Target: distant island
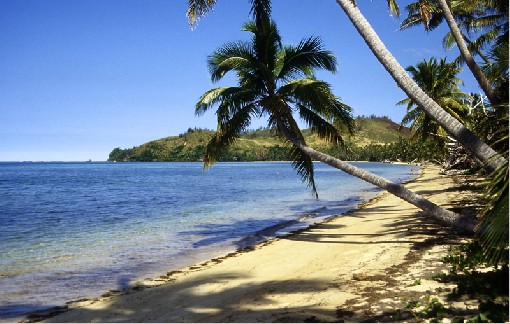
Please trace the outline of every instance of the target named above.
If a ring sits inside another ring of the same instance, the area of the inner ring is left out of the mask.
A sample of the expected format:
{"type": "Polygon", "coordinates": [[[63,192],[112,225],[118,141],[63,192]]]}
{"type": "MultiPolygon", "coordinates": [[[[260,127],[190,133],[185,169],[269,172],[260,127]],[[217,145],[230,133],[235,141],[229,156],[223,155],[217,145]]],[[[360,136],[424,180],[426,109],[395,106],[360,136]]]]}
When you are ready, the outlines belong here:
{"type": "MultiPolygon", "coordinates": [[[[357,132],[352,136],[346,135],[344,139],[346,143],[345,147],[334,146],[323,141],[316,136],[308,129],[303,131],[307,143],[314,148],[344,160],[355,161],[402,161],[406,162],[428,160],[441,155],[440,149],[433,143],[414,143],[411,139],[410,131],[407,127],[403,127],[386,117],[372,116],[366,117],[362,116],[356,118],[357,132]]],[[[206,145],[215,132],[207,129],[190,128],[184,133],[155,140],[127,149],[115,148],[109,155],[108,161],[125,162],[180,162],[201,161],[206,145]]],[[[290,160],[285,143],[273,135],[269,129],[262,128],[248,131],[237,141],[235,145],[221,156],[220,161],[285,161],[290,160]]]]}

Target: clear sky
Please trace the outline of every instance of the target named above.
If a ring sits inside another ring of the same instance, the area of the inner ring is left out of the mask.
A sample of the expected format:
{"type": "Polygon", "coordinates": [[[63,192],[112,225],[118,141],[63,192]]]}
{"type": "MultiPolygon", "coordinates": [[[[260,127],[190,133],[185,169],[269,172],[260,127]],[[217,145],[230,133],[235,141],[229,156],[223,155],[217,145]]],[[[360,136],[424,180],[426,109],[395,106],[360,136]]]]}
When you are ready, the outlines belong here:
{"type": "MultiPolygon", "coordinates": [[[[202,19],[194,30],[190,30],[186,17],[187,0],[0,0],[0,161],[63,161],[106,160],[110,151],[115,147],[128,148],[148,141],[182,133],[190,127],[215,129],[216,123],[213,111],[201,117],[194,116],[194,105],[202,93],[215,86],[210,82],[206,65],[207,55],[226,42],[248,38],[240,29],[249,18],[249,0],[219,0],[214,11],[202,19]]],[[[329,50],[333,51],[339,62],[338,71],[335,75],[320,73],[318,77],[330,83],[338,96],[354,109],[354,115],[385,115],[400,123],[406,108],[394,105],[405,96],[370,51],[336,2],[332,0],[273,0],[273,18],[277,23],[285,43],[297,44],[303,37],[320,36],[329,50]]],[[[427,33],[421,28],[397,32],[400,20],[389,15],[385,0],[358,0],[360,8],[390,50],[404,67],[415,64],[431,57],[447,57],[449,61],[458,55],[456,50],[445,51],[440,44],[446,28],[427,33]]],[[[463,73],[466,84],[464,91],[478,91],[470,74],[463,73]]],[[[263,119],[251,125],[255,129],[265,124],[263,119]]],[[[227,78],[222,84],[233,84],[234,78],[227,78]]],[[[399,1],[402,11],[407,2],[399,1]]]]}

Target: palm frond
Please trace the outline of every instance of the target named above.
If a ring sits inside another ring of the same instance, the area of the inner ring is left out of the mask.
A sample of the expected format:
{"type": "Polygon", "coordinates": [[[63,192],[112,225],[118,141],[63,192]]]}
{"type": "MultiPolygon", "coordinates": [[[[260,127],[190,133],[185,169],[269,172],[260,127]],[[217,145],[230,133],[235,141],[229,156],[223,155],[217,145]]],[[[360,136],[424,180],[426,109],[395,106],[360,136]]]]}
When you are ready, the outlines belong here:
{"type": "Polygon", "coordinates": [[[396,105],[406,105],[408,106],[407,110],[411,109],[410,108],[410,104],[412,106],[413,104],[412,99],[408,98],[404,98],[406,99],[403,99],[396,103],[396,105]]]}
{"type": "Polygon", "coordinates": [[[261,75],[262,74],[260,71],[252,70],[240,69],[242,70],[237,70],[237,78],[240,86],[246,89],[250,89],[254,92],[261,94],[261,95],[265,93],[267,89],[266,87],[265,80],[261,75]]]}
{"type": "MultiPolygon", "coordinates": [[[[461,70],[456,63],[447,63],[445,57],[438,62],[434,57],[428,60],[424,60],[415,66],[410,66],[405,69],[411,74],[414,81],[435,101],[444,109],[459,120],[463,120],[468,111],[466,102],[469,102],[471,97],[467,94],[460,91],[459,85],[463,84],[462,80],[456,76],[461,70]]],[[[410,99],[406,98],[398,102],[399,105],[407,104],[407,112],[402,121],[401,125],[411,123],[410,129],[414,140],[418,138],[424,140],[432,136],[442,146],[446,136],[445,130],[434,121],[419,107],[410,99]]]]}
{"type": "Polygon", "coordinates": [[[409,16],[406,18],[400,23],[399,30],[403,30],[406,29],[422,24],[421,17],[420,19],[419,15],[411,15],[413,16],[409,16]]]}
{"type": "Polygon", "coordinates": [[[397,17],[400,16],[400,10],[398,5],[396,1],[394,0],[387,0],[388,7],[390,11],[391,14],[395,14],[397,17]]]}
{"type": "Polygon", "coordinates": [[[227,123],[230,119],[247,106],[253,106],[253,113],[258,114],[259,108],[256,101],[257,97],[250,89],[243,88],[241,87],[237,92],[233,93],[230,97],[226,98],[220,102],[216,111],[218,123],[220,125],[227,123]]]}
{"type": "MultiPolygon", "coordinates": [[[[509,58],[508,43],[502,43],[494,47],[490,53],[490,57],[493,62],[484,65],[482,69],[489,79],[491,83],[498,92],[499,97],[501,98],[501,102],[508,102],[508,93],[509,85],[508,87],[509,73],[509,58]]],[[[502,108],[507,109],[507,106],[502,108]]]]}
{"type": "MultiPolygon", "coordinates": [[[[508,264],[509,234],[509,177],[508,162],[489,175],[489,181],[484,191],[489,202],[481,214],[479,223],[475,229],[476,236],[481,246],[487,261],[493,264],[504,263],[508,264]]],[[[502,156],[508,156],[509,152],[509,145],[508,102],[496,108],[503,111],[502,117],[496,119],[497,128],[492,135],[495,139],[492,144],[499,152],[502,156]]]]}
{"type": "MultiPolygon", "coordinates": [[[[268,19],[263,21],[264,28],[264,32],[260,32],[259,27],[253,22],[249,22],[245,25],[245,29],[253,33],[252,44],[253,51],[256,58],[265,68],[267,72],[272,72],[275,67],[278,55],[282,48],[281,37],[275,22],[268,19]]],[[[273,79],[273,73],[267,73],[265,78],[269,79],[269,78],[273,79]]]]}
{"type": "Polygon", "coordinates": [[[305,121],[310,128],[313,133],[318,135],[320,138],[325,140],[336,145],[344,145],[344,141],[342,137],[337,128],[322,118],[317,114],[313,111],[302,105],[298,105],[299,109],[299,114],[301,118],[305,121]]]}
{"type": "Polygon", "coordinates": [[[271,1],[269,0],[250,0],[251,4],[251,8],[250,12],[253,16],[256,21],[258,16],[259,17],[265,16],[269,17],[271,13],[271,1]]]}
{"type": "MultiPolygon", "coordinates": [[[[305,78],[291,81],[279,88],[278,94],[288,101],[308,110],[312,113],[316,114],[329,123],[340,129],[347,131],[348,133],[353,134],[355,127],[354,119],[352,117],[352,108],[341,102],[340,98],[336,97],[332,92],[330,85],[324,81],[320,81],[315,79],[305,78]]],[[[313,127],[315,125],[308,124],[313,127]]]]}
{"type": "Polygon", "coordinates": [[[303,182],[307,182],[307,187],[312,190],[312,195],[316,198],[318,198],[318,194],[317,189],[314,178],[314,167],[312,159],[307,154],[302,151],[297,146],[293,145],[291,148],[292,165],[294,169],[301,177],[303,182]]]}
{"type": "Polygon", "coordinates": [[[444,15],[443,17],[442,12],[434,12],[431,17],[429,21],[428,26],[429,30],[431,31],[437,28],[441,25],[444,20],[444,15]]]}
{"type": "Polygon", "coordinates": [[[281,97],[301,104],[307,106],[313,107],[314,111],[329,119],[332,119],[334,113],[332,105],[334,104],[336,97],[332,94],[331,89],[329,84],[323,81],[309,78],[300,78],[302,79],[293,80],[280,87],[278,93],[281,97]]]}
{"type": "Polygon", "coordinates": [[[206,169],[216,162],[220,155],[226,151],[231,146],[232,146],[239,137],[244,130],[245,132],[251,121],[251,116],[254,109],[254,105],[249,105],[242,108],[225,123],[223,124],[219,124],[216,134],[211,139],[206,146],[205,154],[203,158],[204,164],[204,169],[206,169]]]}
{"type": "Polygon", "coordinates": [[[421,20],[427,31],[430,30],[429,27],[429,21],[431,20],[432,16],[432,7],[429,2],[430,1],[423,0],[419,2],[419,11],[421,20]]]}
{"type": "Polygon", "coordinates": [[[502,262],[508,263],[509,233],[509,208],[508,171],[508,163],[495,171],[491,176],[491,181],[487,189],[487,192],[490,202],[482,214],[481,220],[475,229],[476,235],[481,245],[485,256],[488,262],[495,264],[502,262]]]}
{"type": "Polygon", "coordinates": [[[212,81],[215,82],[219,80],[227,73],[233,70],[237,70],[243,68],[249,69],[253,67],[251,64],[255,59],[250,44],[245,42],[232,42],[224,45],[209,56],[207,62],[212,81]]]}
{"type": "Polygon", "coordinates": [[[212,11],[215,4],[216,4],[216,0],[188,0],[188,7],[186,15],[188,19],[189,24],[191,28],[194,28],[198,22],[199,19],[204,16],[210,11],[212,11]]]}
{"type": "Polygon", "coordinates": [[[269,18],[271,13],[271,1],[269,0],[250,0],[251,4],[251,8],[250,12],[252,15],[255,22],[259,29],[260,30],[264,30],[265,26],[264,26],[266,22],[270,20],[269,18]]]}
{"type": "Polygon", "coordinates": [[[435,4],[437,3],[426,0],[419,0],[418,2],[412,3],[406,6],[407,16],[401,23],[399,29],[401,30],[409,28],[415,26],[419,25],[423,25],[426,31],[431,31],[438,27],[444,20],[441,9],[435,4]]]}
{"type": "Polygon", "coordinates": [[[269,123],[281,138],[282,138],[291,146],[290,151],[290,156],[292,161],[292,165],[294,169],[300,176],[303,182],[307,182],[307,187],[312,189],[312,195],[316,198],[318,198],[318,194],[314,176],[314,166],[311,157],[300,149],[293,141],[305,143],[304,138],[296,122],[289,111],[282,111],[281,109],[282,115],[279,116],[271,115],[269,123]]]}
{"type": "Polygon", "coordinates": [[[498,14],[489,14],[479,17],[472,17],[471,19],[464,21],[461,25],[461,27],[465,28],[468,33],[472,33],[485,30],[495,28],[501,28],[500,23],[502,17],[498,14]]]}
{"type": "Polygon", "coordinates": [[[311,38],[301,40],[298,46],[285,46],[277,66],[276,75],[278,79],[286,80],[301,76],[308,76],[315,69],[324,69],[331,72],[336,72],[336,66],[337,62],[335,56],[329,51],[323,49],[322,40],[318,37],[309,37],[311,38]]]}
{"type": "Polygon", "coordinates": [[[208,109],[225,100],[229,99],[243,89],[238,87],[219,87],[210,90],[204,93],[200,98],[196,105],[195,110],[195,115],[199,116],[203,115],[208,109]]]}
{"type": "Polygon", "coordinates": [[[404,116],[402,122],[400,122],[404,125],[409,123],[419,118],[422,113],[420,109],[415,109],[418,108],[413,106],[415,105],[413,105],[411,100],[409,98],[409,100],[411,104],[412,105],[408,106],[406,115],[404,116]],[[413,107],[415,108],[414,110],[413,107]]]}

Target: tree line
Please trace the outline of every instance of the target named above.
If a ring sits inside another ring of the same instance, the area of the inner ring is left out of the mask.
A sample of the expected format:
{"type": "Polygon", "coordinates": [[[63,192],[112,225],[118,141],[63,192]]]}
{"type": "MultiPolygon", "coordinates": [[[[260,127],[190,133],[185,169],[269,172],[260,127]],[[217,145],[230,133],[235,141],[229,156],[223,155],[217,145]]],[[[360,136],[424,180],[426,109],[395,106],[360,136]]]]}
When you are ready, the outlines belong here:
{"type": "MultiPolygon", "coordinates": [[[[358,146],[355,141],[348,141],[345,147],[323,144],[317,148],[331,155],[347,161],[367,161],[376,162],[393,161],[410,162],[439,161],[443,160],[446,152],[433,141],[418,142],[406,137],[400,136],[396,142],[381,144],[370,144],[363,146],[358,146]]],[[[116,148],[109,154],[108,161],[147,162],[187,162],[202,161],[206,144],[213,135],[214,131],[205,129],[189,128],[187,132],[179,134],[177,138],[172,139],[178,144],[166,146],[163,141],[153,141],[140,146],[126,149],[116,148]]],[[[268,129],[261,128],[256,130],[251,130],[244,133],[242,137],[250,140],[256,145],[248,146],[233,146],[219,156],[217,160],[223,162],[242,161],[246,162],[257,161],[290,161],[291,157],[286,146],[282,143],[275,142],[272,146],[257,144],[273,136],[268,129]]]]}

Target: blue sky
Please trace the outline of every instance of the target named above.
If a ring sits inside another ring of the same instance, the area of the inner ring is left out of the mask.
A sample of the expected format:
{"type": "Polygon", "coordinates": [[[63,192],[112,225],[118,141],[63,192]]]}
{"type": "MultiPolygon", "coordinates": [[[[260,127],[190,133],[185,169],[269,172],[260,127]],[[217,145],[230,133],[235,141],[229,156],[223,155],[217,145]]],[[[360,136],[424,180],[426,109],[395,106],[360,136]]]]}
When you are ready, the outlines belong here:
{"type": "MultiPolygon", "coordinates": [[[[210,83],[206,65],[207,55],[226,42],[247,39],[247,34],[240,31],[243,23],[249,19],[249,2],[245,0],[219,0],[214,11],[202,19],[193,31],[185,18],[187,0],[0,0],[0,161],[63,161],[106,160],[110,151],[115,147],[128,148],[152,140],[185,132],[189,127],[216,128],[214,112],[198,117],[194,116],[194,105],[202,93],[215,86],[234,83],[234,78],[227,78],[218,85],[210,83]]],[[[405,107],[394,105],[405,96],[370,51],[334,0],[273,0],[273,18],[277,23],[285,43],[297,44],[303,37],[320,36],[328,49],[336,55],[339,65],[337,74],[319,73],[318,77],[330,83],[338,96],[354,109],[354,115],[386,115],[399,123],[405,113],[405,107]]],[[[444,28],[428,33],[419,28],[397,32],[400,20],[390,16],[384,0],[358,0],[360,8],[389,49],[404,67],[432,57],[446,57],[451,61],[457,54],[456,50],[445,51],[441,46],[441,39],[445,32],[444,28]]],[[[465,73],[461,76],[467,82],[464,91],[478,91],[470,74],[465,73]]],[[[265,120],[253,123],[252,129],[264,125],[265,120]]],[[[399,1],[402,11],[407,2],[399,1]]]]}

